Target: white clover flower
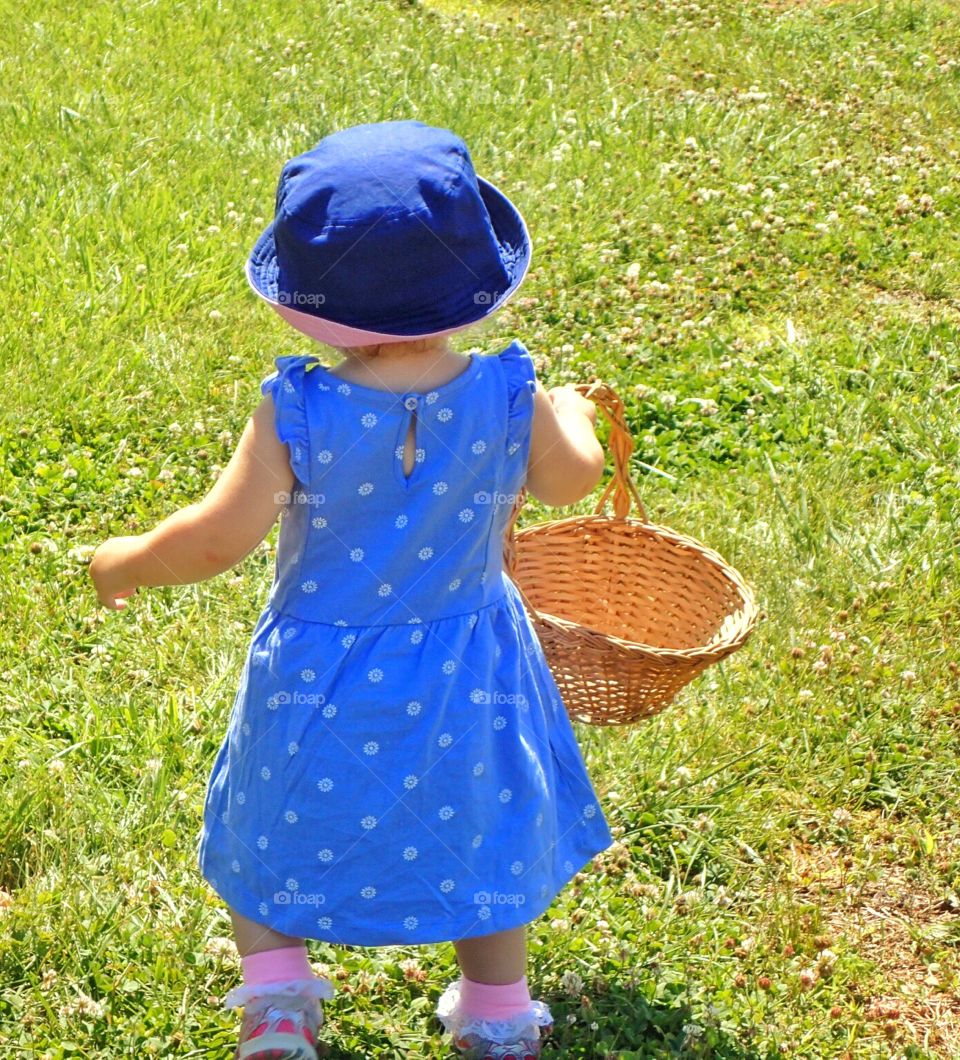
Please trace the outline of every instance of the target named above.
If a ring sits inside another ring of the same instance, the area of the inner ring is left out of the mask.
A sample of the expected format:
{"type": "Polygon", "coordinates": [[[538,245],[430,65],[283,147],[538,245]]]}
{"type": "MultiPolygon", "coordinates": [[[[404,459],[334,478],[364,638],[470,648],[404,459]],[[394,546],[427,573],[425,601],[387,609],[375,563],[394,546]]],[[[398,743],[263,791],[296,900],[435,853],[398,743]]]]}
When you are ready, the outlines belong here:
{"type": "Polygon", "coordinates": [[[561,978],[561,988],[569,995],[573,997],[579,996],[582,992],[583,988],[583,979],[577,972],[567,970],[561,978]]]}

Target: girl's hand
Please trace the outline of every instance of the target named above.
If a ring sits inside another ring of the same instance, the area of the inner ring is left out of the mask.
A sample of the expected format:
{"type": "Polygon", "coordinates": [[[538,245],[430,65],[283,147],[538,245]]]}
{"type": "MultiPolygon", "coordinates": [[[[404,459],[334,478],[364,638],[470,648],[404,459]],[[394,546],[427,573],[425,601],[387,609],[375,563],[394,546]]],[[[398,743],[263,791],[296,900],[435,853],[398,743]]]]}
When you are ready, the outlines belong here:
{"type": "Polygon", "coordinates": [[[108,539],[97,548],[89,564],[88,573],[93,581],[99,602],[110,609],[117,610],[125,609],[127,605],[117,601],[136,592],[137,588],[127,573],[127,564],[134,551],[133,543],[138,539],[134,537],[119,537],[108,539]]]}
{"type": "Polygon", "coordinates": [[[595,402],[583,396],[571,382],[560,386],[550,388],[547,393],[557,412],[570,408],[576,409],[588,417],[593,425],[597,423],[597,411],[595,402]]]}

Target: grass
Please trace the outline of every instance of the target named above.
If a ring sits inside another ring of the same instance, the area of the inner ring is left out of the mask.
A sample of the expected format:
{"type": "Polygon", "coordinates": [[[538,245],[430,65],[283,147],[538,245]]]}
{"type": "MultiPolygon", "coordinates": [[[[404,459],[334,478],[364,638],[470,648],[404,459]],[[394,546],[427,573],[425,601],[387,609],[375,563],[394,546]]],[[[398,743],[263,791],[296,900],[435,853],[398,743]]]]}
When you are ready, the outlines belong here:
{"type": "MultiPolygon", "coordinates": [[[[635,473],[650,517],[719,550],[757,590],[764,617],[747,648],[696,680],[659,719],[623,730],[576,728],[617,841],[530,929],[530,983],[558,1017],[551,1054],[571,1058],[951,1057],[960,1054],[960,824],[955,799],[960,727],[958,660],[960,206],[960,14],[944,0],[529,2],[306,3],[297,8],[238,1],[19,4],[2,0],[0,265],[7,277],[0,342],[5,399],[0,430],[0,777],[0,1052],[5,1057],[230,1057],[236,1020],[217,1005],[238,974],[224,906],[197,874],[193,858],[206,779],[224,730],[246,645],[272,576],[274,533],[233,572],[199,586],[147,590],[124,614],[99,611],[85,571],[91,549],[108,535],[139,532],[205,492],[228,457],[275,356],[311,348],[254,301],[240,268],[270,211],[280,163],[337,127],[408,116],[455,128],[470,144],[477,171],[500,184],[525,212],[534,240],[534,268],[521,294],[482,336],[489,350],[519,334],[535,354],[546,386],[601,376],[623,395],[636,444],[635,473]]],[[[455,969],[450,946],[369,950],[312,943],[311,956],[339,981],[326,1032],[332,1057],[443,1056],[431,1008],[455,969]]],[[[550,511],[530,501],[520,525],[591,508],[550,511]]]]}

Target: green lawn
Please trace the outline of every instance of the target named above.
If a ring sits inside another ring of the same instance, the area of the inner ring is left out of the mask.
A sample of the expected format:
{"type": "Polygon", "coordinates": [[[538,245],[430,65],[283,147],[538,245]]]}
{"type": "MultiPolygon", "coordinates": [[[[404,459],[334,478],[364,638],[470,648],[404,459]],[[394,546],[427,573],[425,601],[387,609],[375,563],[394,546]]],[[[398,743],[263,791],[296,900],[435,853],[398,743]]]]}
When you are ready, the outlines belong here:
{"type": "MultiPolygon", "coordinates": [[[[0,423],[0,1057],[231,1057],[238,1023],[218,1002],[239,977],[225,908],[196,871],[194,853],[207,775],[223,735],[247,643],[271,581],[276,531],[233,572],[201,585],[143,590],[122,614],[99,609],[85,570],[92,548],[107,536],[141,531],[205,493],[228,458],[275,356],[312,350],[248,292],[241,265],[271,209],[280,164],[340,126],[409,116],[455,129],[470,145],[477,171],[501,185],[526,214],[534,243],[534,268],[520,296],[483,332],[458,341],[493,351],[518,335],[534,353],[545,386],[602,377],[622,394],[636,442],[634,473],[651,518],[720,551],[755,588],[764,616],[746,648],[696,680],[659,719],[624,729],[576,728],[617,842],[531,928],[529,980],[558,1018],[547,1058],[955,1057],[960,1054],[960,824],[955,799],[960,730],[958,528],[960,492],[960,8],[944,0],[742,3],[708,0],[513,3],[115,0],[0,0],[0,124],[3,414],[0,423]]],[[[451,946],[368,950],[311,943],[311,957],[339,982],[325,1032],[332,1057],[441,1057],[444,1046],[431,1009],[456,970],[451,946]]],[[[547,509],[530,500],[521,525],[593,508],[547,509]]]]}

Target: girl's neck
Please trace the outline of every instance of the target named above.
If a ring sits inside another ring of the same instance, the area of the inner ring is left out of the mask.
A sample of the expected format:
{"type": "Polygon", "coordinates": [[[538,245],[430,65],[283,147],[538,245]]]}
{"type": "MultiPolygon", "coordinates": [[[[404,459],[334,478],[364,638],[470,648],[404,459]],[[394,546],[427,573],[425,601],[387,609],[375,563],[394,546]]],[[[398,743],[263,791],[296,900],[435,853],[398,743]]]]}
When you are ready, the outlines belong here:
{"type": "Polygon", "coordinates": [[[424,351],[416,349],[414,343],[381,344],[379,353],[373,356],[341,348],[342,361],[330,370],[333,375],[359,385],[398,392],[410,389],[426,390],[443,385],[464,371],[470,356],[452,352],[446,344],[424,351]]]}

